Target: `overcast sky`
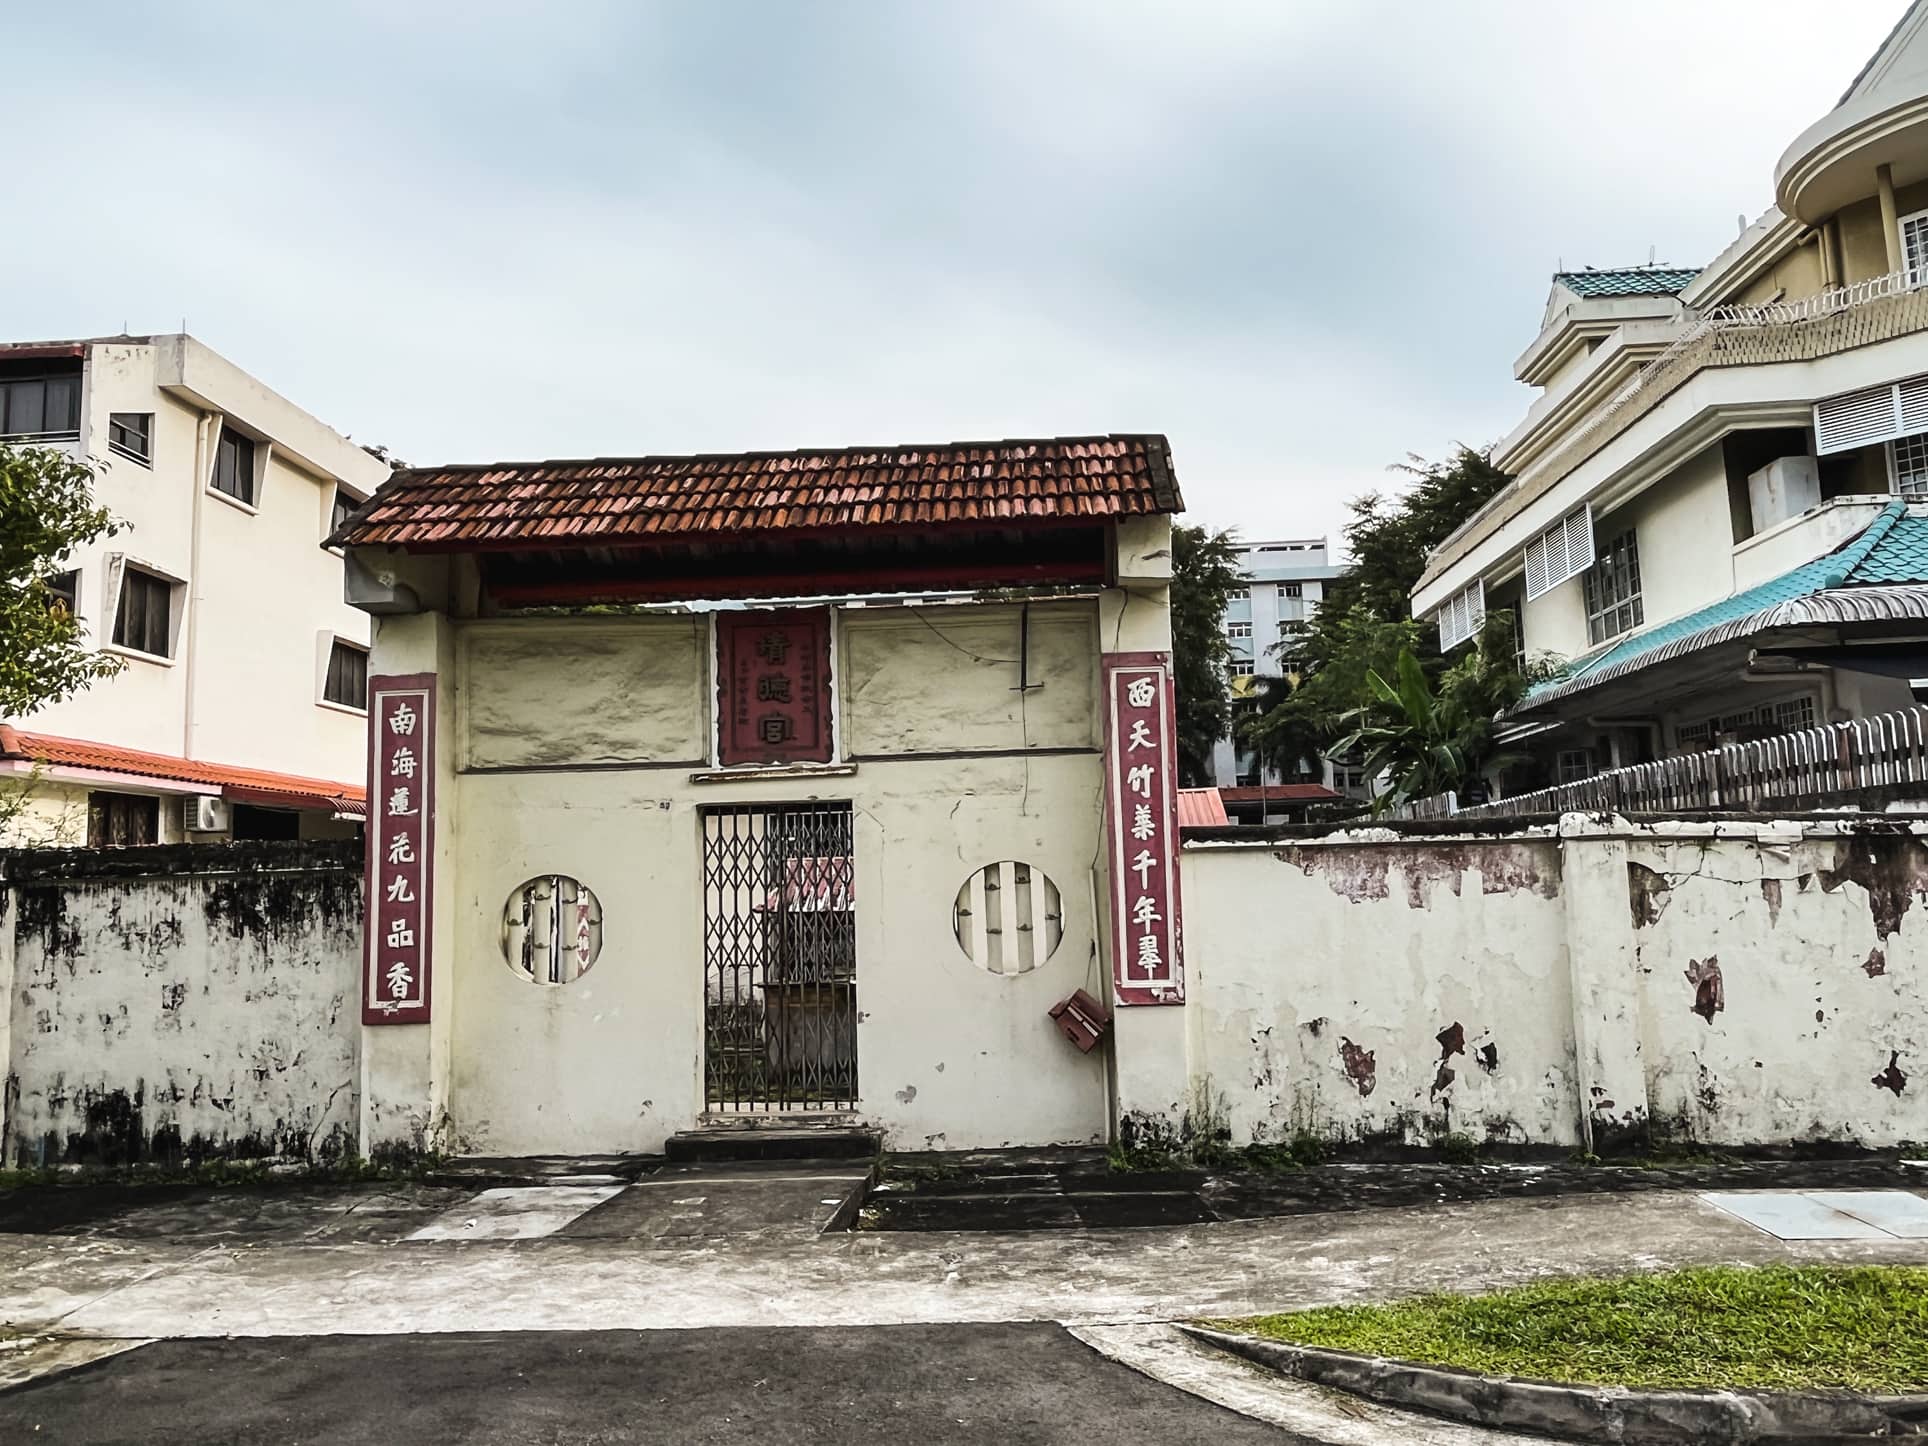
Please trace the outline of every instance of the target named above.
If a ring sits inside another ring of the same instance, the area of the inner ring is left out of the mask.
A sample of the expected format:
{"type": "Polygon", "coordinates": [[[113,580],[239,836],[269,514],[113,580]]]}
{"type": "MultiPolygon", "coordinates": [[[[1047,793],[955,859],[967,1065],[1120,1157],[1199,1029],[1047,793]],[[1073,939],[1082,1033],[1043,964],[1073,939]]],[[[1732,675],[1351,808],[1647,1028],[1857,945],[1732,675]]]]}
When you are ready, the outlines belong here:
{"type": "Polygon", "coordinates": [[[1903,0],[1619,0],[1612,4],[1520,0],[841,3],[174,4],[19,6],[7,19],[9,160],[0,243],[0,337],[20,339],[187,329],[309,410],[416,463],[1124,431],[1167,432],[1193,516],[1252,535],[1337,533],[1347,497],[1389,483],[1388,463],[1502,436],[1529,401],[1510,364],[1536,331],[1554,264],[1704,263],[1771,202],[1771,168],[1786,143],[1830,106],[1903,9],[1903,0]]]}

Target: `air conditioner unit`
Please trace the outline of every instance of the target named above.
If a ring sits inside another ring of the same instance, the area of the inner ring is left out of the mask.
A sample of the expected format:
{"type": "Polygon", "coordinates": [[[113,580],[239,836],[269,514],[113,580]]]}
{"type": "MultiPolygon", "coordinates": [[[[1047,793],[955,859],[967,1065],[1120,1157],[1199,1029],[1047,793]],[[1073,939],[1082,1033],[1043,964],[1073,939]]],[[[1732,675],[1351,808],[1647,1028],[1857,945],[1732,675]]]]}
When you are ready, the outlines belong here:
{"type": "Polygon", "coordinates": [[[202,794],[181,797],[181,827],[184,832],[207,833],[226,831],[230,826],[230,810],[226,799],[202,794]]]}

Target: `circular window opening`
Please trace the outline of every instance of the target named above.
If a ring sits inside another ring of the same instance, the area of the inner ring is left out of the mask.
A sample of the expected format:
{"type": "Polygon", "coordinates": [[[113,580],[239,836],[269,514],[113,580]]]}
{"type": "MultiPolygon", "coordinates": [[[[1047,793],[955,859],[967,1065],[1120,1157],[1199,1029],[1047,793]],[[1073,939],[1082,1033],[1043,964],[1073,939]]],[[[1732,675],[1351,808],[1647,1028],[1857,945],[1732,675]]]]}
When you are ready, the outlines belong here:
{"type": "Polygon", "coordinates": [[[1016,975],[1029,972],[1048,960],[1060,944],[1063,930],[1061,898],[1057,886],[1042,871],[1019,861],[991,863],[970,876],[959,890],[954,907],[954,931],[961,948],[973,963],[996,975],[1016,975]]]}
{"type": "Polygon", "coordinates": [[[563,875],[543,875],[529,880],[511,892],[504,910],[502,941],[508,965],[523,979],[545,986],[564,985],[586,973],[596,961],[602,944],[602,909],[594,893],[576,879],[563,875]]]}

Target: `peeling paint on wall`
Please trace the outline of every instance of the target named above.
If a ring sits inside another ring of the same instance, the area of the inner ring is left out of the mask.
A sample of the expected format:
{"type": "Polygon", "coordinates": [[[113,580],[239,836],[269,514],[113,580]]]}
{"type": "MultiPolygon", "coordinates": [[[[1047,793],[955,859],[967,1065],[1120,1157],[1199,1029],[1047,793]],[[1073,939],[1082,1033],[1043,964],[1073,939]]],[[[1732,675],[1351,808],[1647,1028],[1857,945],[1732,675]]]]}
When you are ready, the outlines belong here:
{"type": "Polygon", "coordinates": [[[1361,1048],[1349,1039],[1341,1039],[1340,1055],[1343,1072],[1356,1088],[1362,1098],[1370,1095],[1376,1086],[1376,1060],[1373,1052],[1361,1048]]]}
{"type": "Polygon", "coordinates": [[[1717,957],[1710,955],[1701,960],[1690,960],[1684,973],[1688,982],[1695,986],[1694,1000],[1691,1006],[1692,1011],[1711,1023],[1715,1014],[1725,1009],[1724,984],[1717,957]]]}
{"type": "Polygon", "coordinates": [[[1548,899],[1558,895],[1557,855],[1543,845],[1499,842],[1468,843],[1426,841],[1409,844],[1362,844],[1349,847],[1291,846],[1276,851],[1279,859],[1300,869],[1307,877],[1321,879],[1337,894],[1354,903],[1391,898],[1396,874],[1409,909],[1425,909],[1432,894],[1442,888],[1459,897],[1467,874],[1475,874],[1482,895],[1503,895],[1531,890],[1548,899]]]}
{"type": "Polygon", "coordinates": [[[1889,1090],[1898,1097],[1902,1094],[1908,1079],[1906,1074],[1899,1066],[1899,1051],[1891,1051],[1888,1063],[1884,1070],[1872,1077],[1872,1082],[1876,1087],[1889,1090]]]}
{"type": "Polygon", "coordinates": [[[140,850],[16,852],[0,861],[14,900],[15,991],[8,1005],[14,1044],[4,1145],[9,1160],[26,1164],[172,1162],[212,1157],[305,1159],[353,1152],[360,1027],[351,1007],[360,950],[361,849],[352,843],[187,845],[140,850]]]}

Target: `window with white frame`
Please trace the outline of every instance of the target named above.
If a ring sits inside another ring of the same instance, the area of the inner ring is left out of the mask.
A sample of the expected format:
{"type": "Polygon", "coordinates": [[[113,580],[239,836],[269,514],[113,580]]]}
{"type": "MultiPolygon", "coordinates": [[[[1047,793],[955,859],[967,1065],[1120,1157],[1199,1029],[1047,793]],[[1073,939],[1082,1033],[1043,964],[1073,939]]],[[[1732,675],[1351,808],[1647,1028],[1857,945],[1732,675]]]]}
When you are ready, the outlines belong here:
{"type": "Polygon", "coordinates": [[[323,694],[324,701],[348,708],[366,709],[368,650],[338,638],[332,641],[325,676],[323,694]]]}
{"type": "Polygon", "coordinates": [[[224,426],[217,444],[211,484],[213,489],[248,506],[255,506],[255,485],[256,445],[254,440],[224,426]]]}
{"type": "Polygon", "coordinates": [[[1778,731],[1792,732],[1805,730],[1815,726],[1815,699],[1811,696],[1801,696],[1780,701],[1772,705],[1774,725],[1778,731]]]}
{"type": "Polygon", "coordinates": [[[1899,438],[1889,443],[1890,469],[1894,490],[1904,496],[1928,496],[1928,432],[1899,438]]]}
{"type": "Polygon", "coordinates": [[[1299,582],[1285,582],[1277,585],[1277,598],[1281,600],[1290,600],[1303,598],[1303,585],[1299,582]]]}
{"type": "Polygon", "coordinates": [[[1256,665],[1253,660],[1245,659],[1234,659],[1229,665],[1230,675],[1234,677],[1251,677],[1256,675],[1256,665]]]}
{"type": "Polygon", "coordinates": [[[1633,530],[1629,529],[1609,542],[1593,566],[1583,576],[1589,644],[1599,644],[1640,626],[1644,619],[1636,542],[1633,530]]]}
{"type": "Polygon", "coordinates": [[[1232,640],[1250,640],[1253,636],[1253,623],[1249,620],[1233,621],[1227,623],[1227,637],[1232,640]]]}
{"type": "Polygon", "coordinates": [[[171,657],[174,583],[128,565],[124,570],[118,595],[112,639],[114,645],[156,657],[171,657]]]}
{"type": "Polygon", "coordinates": [[[111,413],[109,420],[109,449],[144,466],[152,466],[152,429],[154,413],[111,413]]]}
{"type": "Polygon", "coordinates": [[[1900,240],[1904,266],[1910,286],[1928,284],[1928,210],[1923,210],[1899,218],[1900,240]]]}

